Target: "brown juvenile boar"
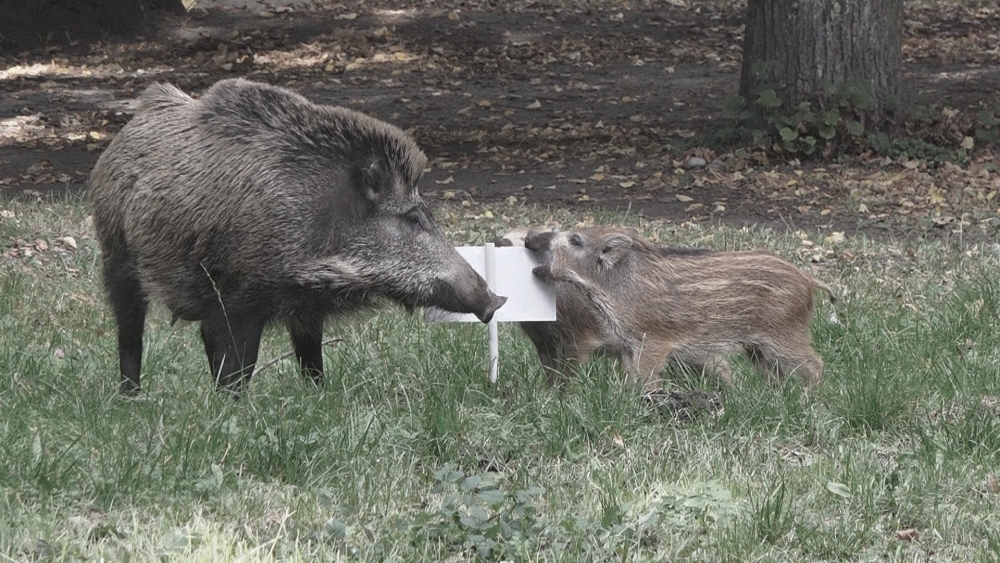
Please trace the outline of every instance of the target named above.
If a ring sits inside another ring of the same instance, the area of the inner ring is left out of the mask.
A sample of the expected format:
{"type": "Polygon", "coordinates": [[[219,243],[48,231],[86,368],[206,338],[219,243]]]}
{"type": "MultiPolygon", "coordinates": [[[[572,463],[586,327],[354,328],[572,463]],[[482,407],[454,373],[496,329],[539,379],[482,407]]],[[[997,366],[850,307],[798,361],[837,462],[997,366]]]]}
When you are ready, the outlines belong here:
{"type": "Polygon", "coordinates": [[[812,348],[809,328],[815,289],[822,289],[835,301],[832,289],[769,252],[718,252],[696,249],[675,249],[658,247],[629,230],[595,226],[568,232],[528,233],[524,246],[539,254],[543,264],[535,269],[536,276],[558,283],[558,321],[547,326],[526,327],[547,369],[559,371],[580,365],[595,349],[622,359],[631,382],[641,382],[645,391],[652,391],[658,384],[658,375],[668,360],[678,361],[711,373],[726,383],[732,382],[726,356],[736,352],[746,353],[763,377],[782,379],[793,373],[812,386],[822,383],[823,361],[812,348]]]}

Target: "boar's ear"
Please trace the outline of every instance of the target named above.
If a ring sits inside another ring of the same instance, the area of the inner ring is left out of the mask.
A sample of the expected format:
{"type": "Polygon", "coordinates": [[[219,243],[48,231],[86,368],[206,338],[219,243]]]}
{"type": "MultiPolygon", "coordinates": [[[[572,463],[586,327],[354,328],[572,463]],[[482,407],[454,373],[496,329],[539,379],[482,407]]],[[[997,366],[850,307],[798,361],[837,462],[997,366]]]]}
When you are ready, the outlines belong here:
{"type": "Polygon", "coordinates": [[[380,160],[376,159],[370,161],[360,169],[357,180],[360,188],[366,199],[373,202],[377,201],[388,187],[387,183],[388,175],[380,160]]]}
{"type": "Polygon", "coordinates": [[[626,255],[633,243],[633,239],[625,234],[613,234],[604,240],[601,253],[600,259],[602,266],[606,269],[610,269],[626,255]]]}

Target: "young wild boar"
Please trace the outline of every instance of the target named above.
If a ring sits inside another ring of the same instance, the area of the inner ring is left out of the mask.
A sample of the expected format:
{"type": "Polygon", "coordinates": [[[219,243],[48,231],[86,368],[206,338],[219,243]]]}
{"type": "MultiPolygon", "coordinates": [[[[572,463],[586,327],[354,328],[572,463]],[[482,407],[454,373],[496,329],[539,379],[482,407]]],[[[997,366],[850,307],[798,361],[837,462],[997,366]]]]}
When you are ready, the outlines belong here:
{"type": "Polygon", "coordinates": [[[675,360],[712,373],[726,383],[732,382],[726,356],[736,352],[746,353],[762,376],[782,378],[794,373],[811,386],[822,382],[823,361],[812,347],[809,326],[815,289],[823,289],[834,300],[832,289],[768,252],[725,252],[661,248],[630,231],[614,228],[596,227],[567,232],[528,233],[524,246],[539,254],[544,264],[535,269],[535,274],[558,283],[558,321],[547,326],[526,329],[548,369],[557,371],[580,364],[596,349],[621,358],[631,381],[640,381],[647,392],[658,386],[658,375],[667,360],[675,360]]]}
{"type": "Polygon", "coordinates": [[[216,83],[197,101],[170,85],[153,85],[140,97],[138,111],[100,158],[91,175],[89,194],[103,259],[104,281],[117,322],[122,392],[131,393],[139,390],[143,325],[149,301],[165,303],[175,319],[198,321],[214,380],[219,388],[238,391],[252,374],[264,325],[273,320],[287,325],[301,370],[318,381],[322,378],[322,335],[324,320],[330,315],[356,309],[384,297],[411,307],[427,305],[475,315],[486,323],[503,303],[451,246],[416,191],[427,158],[402,130],[363,114],[342,108],[317,105],[285,89],[234,79],[216,83]]]}

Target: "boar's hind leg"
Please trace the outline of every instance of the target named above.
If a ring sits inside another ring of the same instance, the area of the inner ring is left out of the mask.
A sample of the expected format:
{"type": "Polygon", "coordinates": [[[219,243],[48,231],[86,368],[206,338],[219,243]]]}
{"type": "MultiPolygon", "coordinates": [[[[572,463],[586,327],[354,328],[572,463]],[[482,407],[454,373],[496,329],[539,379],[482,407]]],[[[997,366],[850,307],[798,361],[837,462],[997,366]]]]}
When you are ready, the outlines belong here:
{"type": "Polygon", "coordinates": [[[229,307],[225,312],[221,311],[202,321],[201,333],[217,390],[225,390],[238,394],[249,381],[257,359],[264,321],[260,314],[229,307]]]}
{"type": "Polygon", "coordinates": [[[302,374],[310,378],[318,387],[323,381],[323,367],[322,344],[323,320],[321,319],[297,320],[288,324],[288,328],[296,355],[302,374]]]}
{"type": "Polygon", "coordinates": [[[128,395],[137,394],[140,388],[140,376],[144,322],[147,309],[147,302],[134,268],[127,258],[105,255],[103,263],[105,284],[116,319],[118,330],[118,343],[120,370],[120,393],[128,395]]]}

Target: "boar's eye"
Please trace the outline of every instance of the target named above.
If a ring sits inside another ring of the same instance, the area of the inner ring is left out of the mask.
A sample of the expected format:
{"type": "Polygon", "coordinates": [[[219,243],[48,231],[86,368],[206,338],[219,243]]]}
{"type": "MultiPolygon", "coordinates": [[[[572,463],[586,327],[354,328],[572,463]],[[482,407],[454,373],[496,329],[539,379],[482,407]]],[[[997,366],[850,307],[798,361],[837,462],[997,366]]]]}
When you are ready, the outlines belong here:
{"type": "Polygon", "coordinates": [[[569,239],[569,244],[576,247],[582,247],[583,245],[582,238],[577,234],[572,234],[569,239]]]}
{"type": "Polygon", "coordinates": [[[424,222],[424,218],[423,214],[419,208],[414,208],[404,214],[404,218],[409,225],[416,227],[422,227],[424,222]]]}

